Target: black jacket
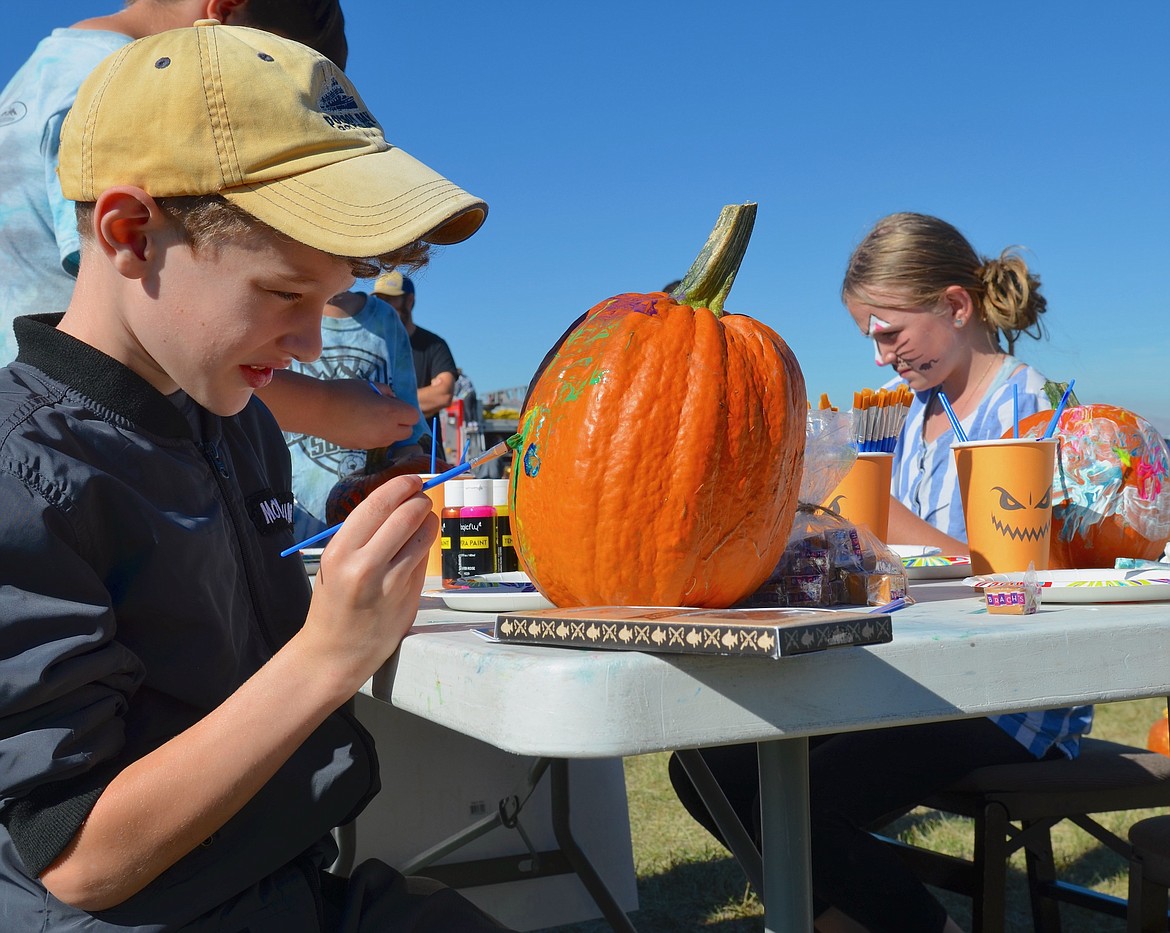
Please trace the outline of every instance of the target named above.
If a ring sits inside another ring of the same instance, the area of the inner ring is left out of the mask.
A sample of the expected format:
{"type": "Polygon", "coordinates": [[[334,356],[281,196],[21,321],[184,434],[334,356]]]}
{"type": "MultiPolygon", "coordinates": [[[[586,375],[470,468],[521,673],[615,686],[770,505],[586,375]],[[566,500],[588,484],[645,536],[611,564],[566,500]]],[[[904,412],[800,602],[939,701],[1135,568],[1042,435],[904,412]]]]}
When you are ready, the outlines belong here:
{"type": "Polygon", "coordinates": [[[218,418],[182,395],[168,399],[120,363],[55,329],[56,316],[17,319],[18,361],[0,370],[0,910],[7,930],[317,930],[316,869],[331,860],[330,828],[354,817],[378,789],[377,766],[371,738],[345,709],[334,714],[315,732],[250,803],[209,840],[120,907],[91,916],[53,900],[36,878],[68,843],[112,775],[212,711],[291,637],[305,618],[311,590],[301,560],[278,556],[292,542],[290,461],[283,438],[268,410],[255,399],[237,417],[218,418]]]}

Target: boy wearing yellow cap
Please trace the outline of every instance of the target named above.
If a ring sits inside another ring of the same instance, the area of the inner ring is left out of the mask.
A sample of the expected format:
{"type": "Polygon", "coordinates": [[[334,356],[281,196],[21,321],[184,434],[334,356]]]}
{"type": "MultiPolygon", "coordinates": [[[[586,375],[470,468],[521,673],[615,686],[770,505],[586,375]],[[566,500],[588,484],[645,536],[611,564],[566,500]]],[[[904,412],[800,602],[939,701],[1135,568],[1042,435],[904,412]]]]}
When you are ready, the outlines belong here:
{"type": "MultiPolygon", "coordinates": [[[[74,287],[80,247],[73,203],[63,198],[56,175],[60,124],[71,106],[81,81],[102,59],[133,40],[207,19],[264,29],[311,46],[344,69],[348,51],[340,0],[122,0],[116,12],[90,17],[45,37],[0,93],[0,250],[5,274],[0,277],[0,366],[17,355],[11,320],[18,314],[64,310],[74,287]]],[[[327,442],[344,447],[369,448],[391,444],[400,435],[392,428],[401,411],[393,400],[371,394],[364,379],[317,379],[290,370],[277,372],[272,382],[258,393],[286,430],[325,438],[327,442]]]]}
{"type": "Polygon", "coordinates": [[[83,85],[61,133],[60,177],[64,194],[77,202],[83,244],[77,285],[65,314],[18,318],[18,360],[0,370],[0,561],[0,760],[0,911],[6,929],[106,931],[431,931],[503,929],[451,890],[368,861],[343,880],[325,871],[337,854],[329,830],[354,818],[379,787],[372,742],[345,708],[348,700],[395,649],[413,619],[435,523],[417,478],[399,477],[381,487],[354,512],[324,554],[313,592],[299,560],[278,557],[293,542],[288,454],[276,422],[253,394],[280,368],[318,354],[324,302],[381,267],[424,262],[428,244],[458,243],[479,229],[487,206],[389,143],[344,74],[317,52],[266,32],[210,22],[137,40],[105,60],[83,85]]]}

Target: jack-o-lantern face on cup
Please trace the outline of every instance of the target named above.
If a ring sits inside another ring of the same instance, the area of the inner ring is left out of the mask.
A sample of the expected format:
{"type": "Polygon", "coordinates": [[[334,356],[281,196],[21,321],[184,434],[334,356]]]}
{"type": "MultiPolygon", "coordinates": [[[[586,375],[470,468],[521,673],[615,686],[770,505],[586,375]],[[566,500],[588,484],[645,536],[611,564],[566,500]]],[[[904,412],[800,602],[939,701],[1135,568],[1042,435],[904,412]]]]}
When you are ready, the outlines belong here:
{"type": "Polygon", "coordinates": [[[973,570],[977,574],[1026,571],[1031,563],[1038,570],[1048,569],[1052,511],[1051,488],[1056,446],[1056,439],[998,439],[952,444],[957,467],[973,570]]]}
{"type": "Polygon", "coordinates": [[[989,492],[993,500],[998,496],[998,502],[991,515],[992,524],[1001,535],[1015,539],[1031,538],[1038,540],[1049,536],[1051,523],[1051,479],[1047,486],[1025,491],[1016,488],[1015,494],[1002,486],[996,486],[989,492]]]}

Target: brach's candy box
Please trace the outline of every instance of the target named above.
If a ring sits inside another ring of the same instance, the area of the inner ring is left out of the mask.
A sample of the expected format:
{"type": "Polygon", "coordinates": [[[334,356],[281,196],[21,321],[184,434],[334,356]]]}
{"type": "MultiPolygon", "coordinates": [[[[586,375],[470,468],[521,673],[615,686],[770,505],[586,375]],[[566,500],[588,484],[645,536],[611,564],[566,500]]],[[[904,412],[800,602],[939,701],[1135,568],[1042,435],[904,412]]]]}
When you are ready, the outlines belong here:
{"type": "Polygon", "coordinates": [[[983,586],[982,590],[989,613],[1021,615],[1034,614],[1040,605],[1040,586],[1034,582],[1022,582],[1018,583],[990,583],[983,586]]]}

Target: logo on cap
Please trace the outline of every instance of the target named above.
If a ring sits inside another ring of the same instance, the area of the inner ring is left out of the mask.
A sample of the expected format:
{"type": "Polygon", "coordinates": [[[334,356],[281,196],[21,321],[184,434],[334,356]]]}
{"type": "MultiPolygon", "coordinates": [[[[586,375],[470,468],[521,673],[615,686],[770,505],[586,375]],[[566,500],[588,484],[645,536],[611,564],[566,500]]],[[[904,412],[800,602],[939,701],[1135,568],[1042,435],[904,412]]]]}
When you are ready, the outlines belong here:
{"type": "Polygon", "coordinates": [[[341,85],[335,77],[331,77],[330,82],[319,98],[318,105],[326,121],[336,129],[345,130],[360,128],[377,128],[379,125],[373,116],[359,105],[358,101],[341,85]]]}

